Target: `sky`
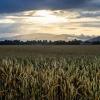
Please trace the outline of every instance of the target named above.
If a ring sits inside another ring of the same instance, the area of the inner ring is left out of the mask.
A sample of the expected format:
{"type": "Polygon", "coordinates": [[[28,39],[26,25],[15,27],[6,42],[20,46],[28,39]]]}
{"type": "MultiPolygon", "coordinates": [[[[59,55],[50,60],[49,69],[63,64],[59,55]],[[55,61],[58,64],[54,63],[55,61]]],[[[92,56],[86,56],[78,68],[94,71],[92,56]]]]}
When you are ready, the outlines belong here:
{"type": "Polygon", "coordinates": [[[5,37],[9,37],[18,35],[33,34],[38,33],[55,34],[59,35],[60,34],[73,34],[78,35],[82,34],[91,36],[93,35],[97,36],[100,35],[100,0],[0,0],[0,38],[5,37]]]}

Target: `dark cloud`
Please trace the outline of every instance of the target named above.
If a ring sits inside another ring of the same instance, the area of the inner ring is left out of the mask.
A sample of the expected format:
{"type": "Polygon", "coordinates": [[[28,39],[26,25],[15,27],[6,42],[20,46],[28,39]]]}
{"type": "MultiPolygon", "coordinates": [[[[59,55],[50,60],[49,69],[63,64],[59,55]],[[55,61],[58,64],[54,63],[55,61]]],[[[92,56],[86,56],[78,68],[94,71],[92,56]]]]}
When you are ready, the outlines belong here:
{"type": "Polygon", "coordinates": [[[36,2],[34,4],[33,0],[0,0],[0,11],[1,13],[5,13],[8,12],[6,13],[11,12],[15,12],[24,10],[28,10],[28,9],[32,8],[32,5],[34,9],[36,2]]]}
{"type": "Polygon", "coordinates": [[[92,4],[92,7],[96,8],[99,7],[99,4],[95,2],[90,2],[94,0],[0,0],[0,13],[6,13],[13,12],[24,11],[34,9],[66,9],[81,8],[87,8],[89,6],[90,8],[92,4]]]}

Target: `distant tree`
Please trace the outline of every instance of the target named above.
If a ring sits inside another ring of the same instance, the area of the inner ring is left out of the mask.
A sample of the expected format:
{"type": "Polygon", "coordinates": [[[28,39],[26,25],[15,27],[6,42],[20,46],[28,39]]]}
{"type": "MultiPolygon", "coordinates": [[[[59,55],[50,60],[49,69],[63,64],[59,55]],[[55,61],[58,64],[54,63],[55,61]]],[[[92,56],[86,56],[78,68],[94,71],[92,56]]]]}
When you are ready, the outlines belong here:
{"type": "Polygon", "coordinates": [[[83,42],[80,40],[75,39],[71,41],[67,41],[69,42],[66,44],[73,45],[79,45],[83,42]]]}
{"type": "Polygon", "coordinates": [[[27,41],[13,40],[8,40],[0,41],[0,45],[82,45],[80,44],[84,45],[88,45],[86,44],[91,45],[99,45],[100,43],[100,41],[91,42],[85,41],[84,42],[80,40],[74,39],[74,40],[66,42],[67,41],[58,40],[60,41],[53,41],[41,40],[37,40],[27,41]]]}

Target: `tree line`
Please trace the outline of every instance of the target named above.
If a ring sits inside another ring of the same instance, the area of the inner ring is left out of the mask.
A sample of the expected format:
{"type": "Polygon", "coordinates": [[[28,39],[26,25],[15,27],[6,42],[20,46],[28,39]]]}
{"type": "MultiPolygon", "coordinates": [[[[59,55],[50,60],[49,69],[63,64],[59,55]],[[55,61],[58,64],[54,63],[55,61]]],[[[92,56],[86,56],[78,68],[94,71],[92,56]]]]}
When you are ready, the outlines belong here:
{"type": "Polygon", "coordinates": [[[88,44],[93,45],[100,44],[100,41],[92,42],[84,41],[75,39],[71,41],[61,41],[63,40],[55,41],[41,40],[34,40],[28,41],[14,40],[8,40],[0,41],[0,45],[83,45],[81,44],[85,45],[88,44]]]}

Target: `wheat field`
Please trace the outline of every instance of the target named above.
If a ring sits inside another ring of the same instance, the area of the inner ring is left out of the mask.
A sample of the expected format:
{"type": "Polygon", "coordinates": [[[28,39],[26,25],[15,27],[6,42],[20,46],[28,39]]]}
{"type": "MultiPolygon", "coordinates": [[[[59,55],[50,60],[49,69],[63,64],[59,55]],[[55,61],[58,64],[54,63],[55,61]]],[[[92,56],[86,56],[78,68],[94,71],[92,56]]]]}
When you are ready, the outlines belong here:
{"type": "Polygon", "coordinates": [[[32,45],[34,46],[30,45],[3,45],[1,46],[0,47],[0,56],[4,57],[5,56],[9,56],[7,57],[12,56],[18,56],[22,57],[31,56],[35,56],[39,55],[38,56],[42,55],[45,56],[43,55],[48,56],[48,55],[51,56],[69,56],[67,55],[72,56],[77,56],[84,55],[82,56],[86,55],[87,57],[87,55],[91,56],[89,55],[97,56],[99,55],[100,57],[100,45],[43,45],[45,46],[41,45],[32,45]]]}
{"type": "Polygon", "coordinates": [[[45,47],[47,46],[41,47],[29,47],[11,46],[2,46],[0,50],[0,55],[1,53],[0,60],[0,100],[100,100],[100,65],[99,46],[95,46],[91,47],[85,46],[78,48],[75,46],[71,47],[70,45],[68,48],[63,46],[64,47],[58,47],[60,46],[54,47],[45,47]],[[66,51],[61,51],[64,50],[66,51]]]}

